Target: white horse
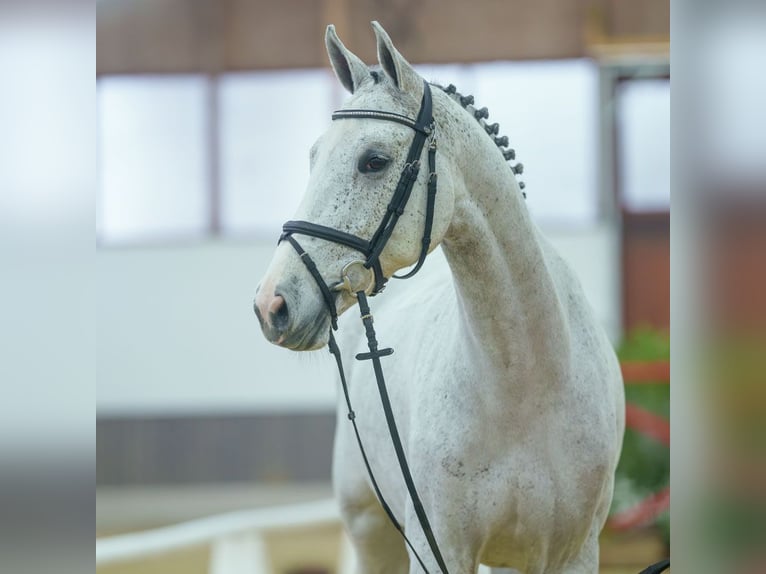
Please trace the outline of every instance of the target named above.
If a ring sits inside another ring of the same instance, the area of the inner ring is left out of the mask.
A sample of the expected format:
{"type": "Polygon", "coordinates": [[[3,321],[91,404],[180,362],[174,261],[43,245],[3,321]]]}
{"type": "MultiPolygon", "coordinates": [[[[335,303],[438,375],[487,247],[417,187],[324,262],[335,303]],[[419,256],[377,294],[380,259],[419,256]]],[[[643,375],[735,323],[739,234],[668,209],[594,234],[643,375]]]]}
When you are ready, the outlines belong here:
{"type": "MultiPolygon", "coordinates": [[[[619,366],[609,341],[597,323],[575,275],[541,235],[531,219],[514,173],[472,105],[460,105],[457,97],[435,87],[432,104],[438,143],[437,163],[438,187],[431,246],[440,245],[448,265],[439,265],[429,256],[430,273],[405,281],[371,301],[380,344],[395,348],[394,356],[383,359],[386,380],[412,474],[450,574],[475,573],[480,565],[511,567],[525,573],[595,573],[598,569],[598,537],[607,516],[624,428],[624,396],[619,366]]],[[[407,125],[373,119],[333,122],[311,149],[311,175],[296,217],[364,237],[371,237],[386,210],[414,133],[407,125]]],[[[421,572],[373,493],[340,398],[332,480],[356,552],[360,574],[421,572]]],[[[293,248],[281,243],[257,291],[255,306],[265,334],[271,341],[294,350],[319,349],[328,343],[330,316],[318,286],[293,248]]],[[[352,396],[361,435],[383,494],[430,572],[438,572],[403,482],[387,430],[370,364],[354,362],[352,352],[366,351],[357,318],[340,322],[352,396]]],[[[372,71],[340,42],[332,26],[327,29],[326,44],[332,66],[340,82],[352,95],[345,108],[366,108],[416,116],[424,90],[423,81],[377,23],[373,23],[381,70],[372,71]]],[[[418,260],[425,215],[427,170],[421,170],[406,209],[379,259],[386,278],[418,260]]],[[[343,267],[360,256],[346,246],[313,237],[300,239],[327,283],[339,281],[343,267]]],[[[349,292],[333,292],[339,314],[357,302],[349,292]]]]}

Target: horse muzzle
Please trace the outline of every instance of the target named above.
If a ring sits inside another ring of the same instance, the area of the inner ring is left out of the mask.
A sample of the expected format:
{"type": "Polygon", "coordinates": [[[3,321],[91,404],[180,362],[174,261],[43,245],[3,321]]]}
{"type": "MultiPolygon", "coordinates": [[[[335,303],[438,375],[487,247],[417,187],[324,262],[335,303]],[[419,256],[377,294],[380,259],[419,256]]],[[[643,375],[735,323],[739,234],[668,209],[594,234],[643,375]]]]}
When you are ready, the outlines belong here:
{"type": "Polygon", "coordinates": [[[271,294],[265,289],[259,289],[253,304],[254,311],[266,339],[273,344],[293,350],[314,350],[323,347],[327,342],[327,333],[329,329],[329,313],[323,308],[318,309],[319,316],[304,317],[306,314],[301,312],[295,300],[288,293],[277,288],[271,294]]]}

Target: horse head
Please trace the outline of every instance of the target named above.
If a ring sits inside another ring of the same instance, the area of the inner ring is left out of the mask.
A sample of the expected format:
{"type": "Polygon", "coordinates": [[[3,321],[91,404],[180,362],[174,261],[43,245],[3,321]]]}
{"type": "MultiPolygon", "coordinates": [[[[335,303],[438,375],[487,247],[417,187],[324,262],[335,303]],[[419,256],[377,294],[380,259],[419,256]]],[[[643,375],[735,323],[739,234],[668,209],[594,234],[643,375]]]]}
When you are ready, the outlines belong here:
{"type": "Polygon", "coordinates": [[[439,170],[426,169],[430,162],[436,168],[436,123],[409,125],[424,108],[424,98],[431,99],[430,88],[393,45],[388,35],[378,23],[373,21],[380,69],[371,69],[343,45],[332,26],[327,27],[325,42],[335,76],[352,96],[314,144],[309,155],[311,168],[307,189],[292,222],[286,223],[284,235],[256,292],[254,308],[268,341],[293,350],[315,350],[327,344],[331,321],[355,304],[358,289],[368,294],[381,290],[386,280],[400,270],[419,262],[444,237],[451,220],[455,202],[451,181],[440,146],[439,170]],[[391,201],[407,172],[413,180],[401,207],[390,230],[382,228],[392,213],[391,201]],[[430,171],[439,172],[438,197],[428,207],[429,182],[435,195],[436,175],[430,171]],[[424,140],[411,162],[415,136],[424,140]],[[427,218],[432,223],[427,244],[423,239],[427,218]],[[382,249],[371,255],[375,243],[382,249]]]}

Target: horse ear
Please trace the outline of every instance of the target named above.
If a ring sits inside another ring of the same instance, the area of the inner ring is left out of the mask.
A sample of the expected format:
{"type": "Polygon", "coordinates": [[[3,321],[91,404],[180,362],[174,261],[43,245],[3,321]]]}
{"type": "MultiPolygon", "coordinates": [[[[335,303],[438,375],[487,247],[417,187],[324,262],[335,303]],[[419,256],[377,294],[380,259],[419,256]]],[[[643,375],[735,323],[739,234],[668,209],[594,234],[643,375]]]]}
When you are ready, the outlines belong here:
{"type": "Polygon", "coordinates": [[[325,42],[329,58],[333,69],[337,77],[341,83],[352,95],[362,82],[370,76],[367,66],[355,55],[347,49],[337,36],[334,25],[328,25],[325,37],[325,42]]]}
{"type": "Polygon", "coordinates": [[[380,65],[384,71],[401,91],[415,94],[419,94],[422,90],[423,80],[407,61],[403,57],[394,46],[388,34],[377,21],[373,21],[372,24],[376,37],[377,43],[377,52],[380,65]]]}

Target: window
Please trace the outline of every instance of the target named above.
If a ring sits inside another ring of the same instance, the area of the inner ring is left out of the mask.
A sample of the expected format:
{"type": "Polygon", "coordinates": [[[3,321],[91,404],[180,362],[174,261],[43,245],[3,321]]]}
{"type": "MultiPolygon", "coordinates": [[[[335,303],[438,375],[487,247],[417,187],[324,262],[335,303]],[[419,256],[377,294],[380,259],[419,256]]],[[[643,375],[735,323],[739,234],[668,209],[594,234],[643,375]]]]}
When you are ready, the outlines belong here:
{"type": "Polygon", "coordinates": [[[476,105],[489,108],[489,123],[500,123],[500,134],[509,136],[510,147],[516,150],[518,161],[524,165],[524,172],[518,179],[525,182],[528,198],[527,203],[534,216],[541,222],[575,224],[592,222],[597,216],[596,141],[597,113],[597,68],[587,60],[540,62],[500,62],[465,65],[416,66],[427,79],[445,85],[453,83],[462,94],[474,94],[476,105]]]}
{"type": "Polygon", "coordinates": [[[761,19],[752,17],[747,4],[734,3],[718,13],[716,18],[710,20],[705,36],[707,40],[700,48],[699,61],[706,63],[693,76],[699,84],[695,84],[698,109],[694,109],[691,116],[697,119],[692,125],[694,132],[690,147],[703,178],[725,184],[726,189],[751,190],[760,193],[766,180],[766,162],[763,157],[766,146],[766,105],[766,76],[761,72],[766,61],[766,37],[761,19]]]}
{"type": "Polygon", "coordinates": [[[625,80],[618,85],[616,95],[617,153],[620,200],[623,207],[631,212],[668,211],[670,204],[670,91],[669,80],[663,79],[625,80]]]}
{"type": "Polygon", "coordinates": [[[476,66],[476,101],[490,110],[490,121],[499,123],[503,134],[507,135],[519,161],[524,165],[524,173],[518,178],[525,182],[529,208],[535,218],[545,223],[583,224],[593,222],[597,216],[598,194],[596,170],[597,166],[597,68],[593,63],[583,60],[501,63],[476,66]]]}
{"type": "Polygon", "coordinates": [[[219,112],[220,116],[221,217],[223,232],[238,234],[256,232],[276,236],[285,220],[290,219],[305,190],[309,172],[309,150],[331,121],[333,85],[336,81],[331,72],[324,70],[273,72],[225,75],[220,82],[219,112]]]}
{"type": "Polygon", "coordinates": [[[208,150],[207,80],[199,76],[167,77],[113,77],[99,80],[100,205],[97,227],[99,238],[106,243],[151,238],[170,238],[202,235],[208,226],[210,161],[208,150]]]}
{"type": "MultiPolygon", "coordinates": [[[[226,235],[277,236],[282,222],[291,218],[307,185],[310,147],[331,122],[330,114],[347,96],[329,69],[224,74],[219,77],[191,76],[124,76],[99,79],[100,195],[97,229],[102,243],[204,236],[216,228],[226,235]]],[[[444,84],[454,83],[462,93],[474,93],[477,104],[490,108],[490,122],[498,122],[526,169],[520,179],[526,183],[530,210],[541,223],[587,224],[597,218],[596,143],[597,69],[585,59],[547,62],[501,62],[480,64],[416,66],[427,79],[444,84]]]]}

